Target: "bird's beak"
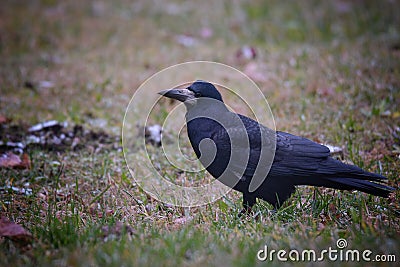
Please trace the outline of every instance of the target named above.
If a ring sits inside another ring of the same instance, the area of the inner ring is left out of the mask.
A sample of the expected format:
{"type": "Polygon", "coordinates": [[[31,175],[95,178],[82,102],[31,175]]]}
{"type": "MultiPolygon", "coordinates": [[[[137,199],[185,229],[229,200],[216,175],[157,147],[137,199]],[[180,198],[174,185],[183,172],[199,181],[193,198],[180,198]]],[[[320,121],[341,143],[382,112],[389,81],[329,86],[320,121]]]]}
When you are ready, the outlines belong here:
{"type": "Polygon", "coordinates": [[[167,89],[169,90],[164,90],[159,92],[158,94],[162,95],[162,96],[178,100],[179,101],[184,102],[192,100],[196,99],[195,98],[194,93],[191,91],[187,89],[167,89]]]}

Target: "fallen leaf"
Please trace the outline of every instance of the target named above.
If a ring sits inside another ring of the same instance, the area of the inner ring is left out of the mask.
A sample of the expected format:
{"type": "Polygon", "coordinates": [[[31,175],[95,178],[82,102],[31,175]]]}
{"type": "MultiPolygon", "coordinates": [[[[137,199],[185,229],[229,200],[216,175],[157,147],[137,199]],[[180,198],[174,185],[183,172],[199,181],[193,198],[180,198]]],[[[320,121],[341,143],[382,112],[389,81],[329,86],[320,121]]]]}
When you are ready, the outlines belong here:
{"type": "Polygon", "coordinates": [[[16,155],[10,152],[9,153],[3,154],[0,158],[0,167],[13,167],[18,165],[22,163],[21,159],[16,155]]]}
{"type": "Polygon", "coordinates": [[[11,120],[3,115],[0,114],[0,124],[4,124],[10,122],[11,120]]]}
{"type": "Polygon", "coordinates": [[[22,161],[19,167],[26,169],[30,169],[31,167],[31,163],[30,158],[28,154],[24,153],[22,156],[22,161]]]}
{"type": "Polygon", "coordinates": [[[22,161],[20,157],[16,155],[11,152],[9,152],[0,156],[0,168],[3,167],[8,168],[27,169],[29,169],[31,164],[29,156],[25,153],[22,156],[22,161]]]}
{"type": "Polygon", "coordinates": [[[15,223],[11,221],[7,218],[5,217],[1,217],[0,220],[0,235],[1,237],[5,237],[10,239],[14,242],[16,242],[21,246],[25,246],[29,244],[30,244],[33,239],[33,237],[31,233],[20,225],[15,223]]]}

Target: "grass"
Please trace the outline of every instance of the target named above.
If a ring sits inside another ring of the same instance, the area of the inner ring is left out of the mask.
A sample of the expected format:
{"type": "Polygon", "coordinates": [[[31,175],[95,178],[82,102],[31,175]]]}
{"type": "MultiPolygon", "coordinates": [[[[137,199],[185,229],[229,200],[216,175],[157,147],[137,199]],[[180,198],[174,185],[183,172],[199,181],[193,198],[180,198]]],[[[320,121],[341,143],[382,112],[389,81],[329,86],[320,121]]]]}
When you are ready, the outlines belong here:
{"type": "MultiPolygon", "coordinates": [[[[173,64],[194,60],[214,60],[231,65],[255,77],[256,82],[267,97],[279,129],[344,148],[343,159],[371,171],[385,174],[392,186],[399,186],[399,142],[398,138],[400,95],[400,27],[399,4],[395,1],[332,2],[308,1],[243,1],[210,3],[129,1],[64,2],[38,1],[5,1],[0,8],[0,55],[2,59],[0,70],[0,114],[12,119],[11,125],[30,125],[47,120],[54,119],[96,130],[102,129],[116,138],[116,147],[120,146],[120,135],[124,112],[132,95],[142,82],[158,71],[173,64]],[[243,44],[256,47],[257,56],[253,61],[237,59],[236,52],[243,44]],[[198,43],[190,48],[177,43],[176,36],[183,34],[195,37],[198,43]],[[213,34],[210,38],[201,38],[201,28],[210,28],[213,34]],[[249,63],[256,67],[249,72],[249,63]]],[[[387,200],[357,192],[346,192],[306,187],[299,188],[287,204],[275,213],[269,205],[259,202],[253,217],[239,219],[237,215],[241,207],[241,196],[234,192],[209,205],[187,209],[165,205],[151,198],[130,178],[121,150],[102,147],[93,142],[80,149],[55,151],[38,148],[28,150],[33,165],[30,170],[0,169],[0,186],[9,185],[32,188],[32,195],[23,195],[10,190],[0,191],[0,214],[22,225],[32,233],[34,239],[28,247],[19,245],[8,239],[0,239],[0,265],[123,266],[256,266],[266,264],[257,260],[256,254],[266,243],[270,249],[322,249],[335,246],[337,238],[346,238],[350,249],[370,249],[375,254],[396,254],[398,262],[400,245],[399,192],[387,200]]],[[[164,171],[172,180],[176,172],[160,153],[154,152],[152,160],[165,166],[164,171]]],[[[164,118],[172,105],[165,101],[158,118],[155,113],[154,121],[164,118]]],[[[346,262],[347,265],[365,265],[361,262],[346,262]]],[[[200,177],[188,177],[197,183],[200,177]]],[[[333,262],[323,262],[328,265],[338,264],[333,262]]],[[[228,102],[235,105],[233,97],[228,102]]]]}

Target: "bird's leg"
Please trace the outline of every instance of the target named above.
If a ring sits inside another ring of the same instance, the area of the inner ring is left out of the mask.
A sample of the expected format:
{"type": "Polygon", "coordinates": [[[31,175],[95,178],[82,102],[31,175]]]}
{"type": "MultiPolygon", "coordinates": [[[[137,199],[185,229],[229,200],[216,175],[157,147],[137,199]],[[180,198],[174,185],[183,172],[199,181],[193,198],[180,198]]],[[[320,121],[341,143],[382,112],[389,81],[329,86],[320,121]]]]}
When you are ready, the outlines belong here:
{"type": "Polygon", "coordinates": [[[256,202],[256,197],[251,195],[247,193],[243,193],[243,209],[240,211],[239,216],[242,216],[244,214],[250,214],[252,210],[252,208],[256,202]]]}

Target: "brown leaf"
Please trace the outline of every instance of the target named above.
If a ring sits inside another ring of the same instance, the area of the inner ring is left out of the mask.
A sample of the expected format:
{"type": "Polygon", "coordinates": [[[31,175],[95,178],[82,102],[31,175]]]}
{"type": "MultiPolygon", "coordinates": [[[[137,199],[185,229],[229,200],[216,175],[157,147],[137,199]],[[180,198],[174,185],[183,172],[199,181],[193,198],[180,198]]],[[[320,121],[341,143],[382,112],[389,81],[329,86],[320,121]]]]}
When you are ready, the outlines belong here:
{"type": "Polygon", "coordinates": [[[24,153],[22,156],[22,161],[19,167],[23,168],[24,169],[30,169],[31,167],[31,162],[28,154],[24,153]]]}
{"type": "Polygon", "coordinates": [[[15,223],[11,221],[7,218],[5,217],[1,217],[0,220],[0,236],[8,238],[15,242],[19,243],[21,245],[27,245],[31,242],[33,238],[31,233],[20,225],[15,223]]]}
{"type": "Polygon", "coordinates": [[[9,153],[3,154],[0,158],[0,167],[11,167],[11,168],[16,166],[22,163],[21,159],[18,156],[10,152],[9,153]]]}
{"type": "Polygon", "coordinates": [[[6,116],[0,114],[0,125],[3,124],[7,123],[11,121],[11,119],[6,117],[6,116]]]}
{"type": "Polygon", "coordinates": [[[25,153],[22,156],[22,161],[20,157],[16,155],[11,152],[9,152],[0,156],[0,168],[2,167],[9,168],[28,169],[30,168],[30,164],[31,165],[29,156],[25,153]]]}

